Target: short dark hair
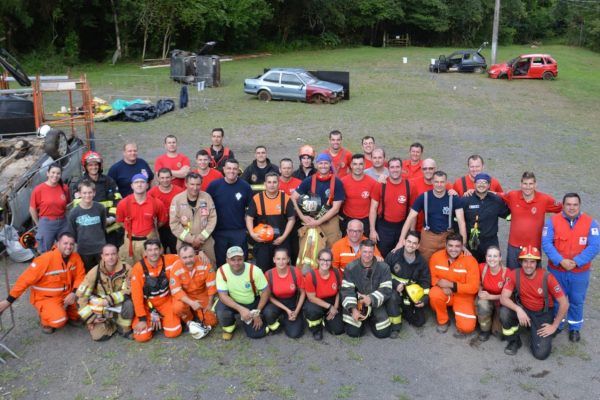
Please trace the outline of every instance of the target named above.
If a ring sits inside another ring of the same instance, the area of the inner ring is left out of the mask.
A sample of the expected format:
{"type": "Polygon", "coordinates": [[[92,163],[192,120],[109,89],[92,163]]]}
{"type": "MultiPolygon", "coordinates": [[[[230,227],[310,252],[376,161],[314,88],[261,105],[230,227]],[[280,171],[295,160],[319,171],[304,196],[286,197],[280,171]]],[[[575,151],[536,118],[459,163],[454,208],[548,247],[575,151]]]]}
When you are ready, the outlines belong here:
{"type": "Polygon", "coordinates": [[[177,142],[177,137],[175,135],[171,134],[167,135],[164,139],[164,143],[166,143],[167,139],[171,139],[171,138],[176,140],[177,142]]]}
{"type": "Polygon", "coordinates": [[[337,136],[338,134],[341,138],[342,136],[342,135],[341,131],[337,130],[333,130],[329,132],[329,136],[330,140],[332,136],[335,135],[337,136]]]}
{"type": "Polygon", "coordinates": [[[536,179],[535,175],[533,172],[529,171],[525,171],[522,175],[521,179],[521,183],[524,180],[529,179],[533,179],[535,183],[536,179]]]}
{"type": "Polygon", "coordinates": [[[409,149],[412,148],[420,148],[421,152],[425,151],[424,150],[424,146],[421,143],[417,142],[415,142],[410,145],[409,149]]]}
{"type": "Polygon", "coordinates": [[[447,179],[447,174],[443,171],[439,170],[437,171],[433,174],[434,178],[435,176],[439,177],[443,177],[447,179]]]}
{"type": "Polygon", "coordinates": [[[285,253],[289,258],[289,249],[285,247],[281,246],[274,248],[274,255],[278,253],[278,252],[282,252],[285,253]]]}
{"type": "Polygon", "coordinates": [[[411,236],[412,236],[418,239],[419,243],[421,240],[421,236],[420,232],[419,232],[415,230],[409,230],[407,233],[406,237],[411,236]]]}
{"type": "Polygon", "coordinates": [[[224,166],[229,163],[232,164],[234,164],[238,166],[239,168],[239,161],[233,158],[230,158],[225,160],[224,166]]]}
{"type": "Polygon", "coordinates": [[[477,154],[472,154],[474,155],[469,156],[467,160],[467,166],[471,160],[475,161],[476,160],[480,160],[483,166],[485,163],[483,157],[477,154]]]}
{"type": "Polygon", "coordinates": [[[203,179],[201,175],[195,172],[190,172],[186,175],[185,180],[185,182],[187,182],[191,179],[200,179],[202,182],[202,178],[203,179]]]}
{"type": "Polygon", "coordinates": [[[361,140],[361,144],[365,142],[363,141],[370,139],[374,141],[372,142],[375,142],[375,138],[373,136],[367,135],[368,136],[364,136],[361,140]]]}
{"type": "Polygon", "coordinates": [[[401,165],[402,163],[402,159],[398,157],[393,157],[388,160],[388,165],[392,162],[400,162],[401,165]]]}
{"type": "Polygon", "coordinates": [[[115,245],[111,243],[107,243],[102,246],[101,254],[102,253],[104,252],[104,249],[111,247],[115,248],[118,252],[118,247],[115,245]]]}
{"type": "Polygon", "coordinates": [[[189,243],[186,243],[182,244],[180,248],[179,248],[177,252],[178,254],[182,251],[187,249],[190,248],[193,250],[194,250],[193,245],[192,247],[189,243]]]}
{"type": "Polygon", "coordinates": [[[375,242],[369,239],[365,239],[360,242],[360,246],[358,247],[373,247],[373,249],[376,245],[375,242]]]}
{"type": "Polygon", "coordinates": [[[291,158],[285,157],[287,158],[283,158],[281,159],[279,164],[282,165],[280,164],[284,162],[288,162],[292,163],[292,167],[293,165],[293,160],[291,158]]]}
{"type": "Polygon", "coordinates": [[[255,151],[259,149],[264,149],[265,151],[267,150],[266,146],[262,145],[258,145],[255,147],[255,151]]]}
{"type": "Polygon", "coordinates": [[[77,186],[78,190],[81,191],[83,187],[87,187],[93,189],[91,190],[95,190],[96,185],[95,184],[92,180],[88,179],[83,179],[82,182],[81,180],[77,186]]]}
{"type": "Polygon", "coordinates": [[[149,239],[145,241],[144,240],[143,246],[144,250],[147,250],[148,247],[154,245],[159,246],[157,247],[162,248],[162,245],[159,239],[149,239]]]}
{"type": "Polygon", "coordinates": [[[323,254],[329,254],[329,255],[333,261],[333,255],[332,251],[328,248],[324,248],[320,250],[317,255],[317,259],[320,259],[323,254]]]}
{"type": "Polygon", "coordinates": [[[210,157],[211,155],[209,154],[207,150],[203,149],[202,149],[198,151],[197,150],[196,157],[196,158],[202,155],[202,156],[206,156],[210,157]]]}
{"type": "Polygon", "coordinates": [[[224,131],[224,129],[222,128],[213,128],[211,132],[211,134],[215,132],[220,132],[222,137],[224,137],[225,136],[224,131]]]}
{"type": "Polygon", "coordinates": [[[173,175],[171,170],[169,168],[163,167],[157,171],[157,176],[161,174],[161,173],[163,174],[165,173],[171,176],[173,175]]]}
{"type": "Polygon", "coordinates": [[[265,176],[265,182],[267,178],[272,177],[277,177],[275,178],[279,179],[279,175],[278,173],[274,171],[272,171],[268,172],[265,176]]]}
{"type": "Polygon", "coordinates": [[[357,154],[353,154],[351,160],[359,159],[363,159],[364,161],[364,154],[360,153],[355,153],[357,154]]]}
{"type": "Polygon", "coordinates": [[[447,236],[446,240],[446,244],[447,243],[451,241],[460,241],[461,243],[463,242],[463,238],[461,234],[460,233],[452,232],[447,236]]]}
{"type": "Polygon", "coordinates": [[[74,240],[76,240],[76,238],[74,234],[68,231],[64,231],[60,233],[59,233],[56,240],[59,241],[64,237],[66,237],[70,238],[74,240]]]}
{"type": "Polygon", "coordinates": [[[581,199],[578,193],[572,192],[568,192],[570,193],[566,193],[563,197],[563,201],[562,199],[563,204],[565,203],[566,199],[571,198],[577,198],[580,204],[581,204],[581,199]]]}

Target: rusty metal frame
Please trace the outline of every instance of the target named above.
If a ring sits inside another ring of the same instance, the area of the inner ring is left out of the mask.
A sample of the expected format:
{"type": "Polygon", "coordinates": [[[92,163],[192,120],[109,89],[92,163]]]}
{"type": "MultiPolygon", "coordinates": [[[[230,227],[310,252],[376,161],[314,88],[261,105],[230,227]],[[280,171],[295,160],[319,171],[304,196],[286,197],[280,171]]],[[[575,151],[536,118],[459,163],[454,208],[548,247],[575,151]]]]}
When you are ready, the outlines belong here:
{"type": "MultiPolygon", "coordinates": [[[[0,348],[15,358],[20,359],[21,358],[8,347],[3,343],[4,339],[16,326],[15,322],[14,311],[11,304],[9,308],[10,312],[10,320],[11,326],[7,329],[5,329],[2,319],[2,315],[0,313],[0,332],[2,333],[0,337],[0,348]]],[[[6,249],[0,252],[0,256],[3,260],[5,284],[7,292],[7,294],[10,290],[10,284],[8,272],[8,258],[7,251],[6,249]]],[[[0,363],[6,364],[6,360],[0,357],[0,363]]]]}

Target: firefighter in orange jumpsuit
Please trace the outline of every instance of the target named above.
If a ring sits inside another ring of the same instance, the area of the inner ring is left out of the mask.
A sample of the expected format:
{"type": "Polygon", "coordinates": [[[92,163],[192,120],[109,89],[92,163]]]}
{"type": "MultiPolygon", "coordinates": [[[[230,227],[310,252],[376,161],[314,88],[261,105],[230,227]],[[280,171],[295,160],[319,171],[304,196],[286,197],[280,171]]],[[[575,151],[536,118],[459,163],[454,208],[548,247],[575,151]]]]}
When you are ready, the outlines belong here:
{"type": "Polygon", "coordinates": [[[133,322],[134,339],[139,342],[145,342],[151,339],[154,331],[164,329],[165,336],[171,338],[179,336],[182,331],[180,320],[173,310],[172,299],[169,290],[168,268],[178,260],[177,255],[162,255],[160,241],[156,239],[150,239],[144,242],[144,257],[133,266],[131,277],[131,295],[134,307],[135,316],[133,322]]]}
{"type": "Polygon", "coordinates": [[[79,317],[77,310],[76,297],[75,292],[85,276],[83,263],[79,255],[74,251],[75,239],[71,233],[60,233],[55,247],[49,251],[35,258],[28,268],[22,273],[11,290],[7,299],[0,302],[0,314],[6,309],[30,287],[30,301],[39,313],[43,333],[52,334],[56,328],[61,328],[70,320],[77,321],[79,317]]]}
{"type": "Polygon", "coordinates": [[[184,244],[178,251],[180,259],[173,264],[169,272],[170,280],[170,289],[173,300],[173,310],[175,314],[179,316],[184,323],[188,324],[193,321],[199,322],[214,328],[217,324],[217,319],[215,314],[211,311],[214,297],[217,292],[216,287],[216,276],[212,266],[196,256],[193,247],[188,244],[184,244]]]}
{"type": "Polygon", "coordinates": [[[479,268],[475,257],[463,255],[463,245],[462,236],[457,233],[451,233],[446,240],[446,248],[435,252],[430,259],[429,264],[432,280],[432,286],[429,293],[431,307],[436,315],[438,325],[437,330],[441,333],[447,332],[449,325],[448,306],[452,307],[455,315],[457,332],[455,337],[463,337],[475,330],[476,324],[475,298],[479,289],[479,268]]]}

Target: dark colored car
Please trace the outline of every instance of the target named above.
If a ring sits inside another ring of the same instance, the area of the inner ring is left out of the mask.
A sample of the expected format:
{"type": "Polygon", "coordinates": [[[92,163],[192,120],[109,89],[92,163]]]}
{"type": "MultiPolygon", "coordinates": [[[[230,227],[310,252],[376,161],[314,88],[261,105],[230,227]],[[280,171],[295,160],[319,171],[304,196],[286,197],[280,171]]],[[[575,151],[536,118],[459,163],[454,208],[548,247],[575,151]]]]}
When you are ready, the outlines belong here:
{"type": "Polygon", "coordinates": [[[515,58],[505,63],[495,64],[491,66],[488,74],[490,78],[503,79],[538,79],[551,80],[557,77],[558,73],[558,63],[548,54],[525,54],[515,58]]]}
{"type": "Polygon", "coordinates": [[[480,48],[476,50],[462,50],[453,52],[448,56],[442,55],[429,66],[429,71],[437,73],[442,72],[470,72],[481,73],[485,71],[487,67],[485,57],[481,54],[481,50],[488,44],[485,41],[480,48]]]}

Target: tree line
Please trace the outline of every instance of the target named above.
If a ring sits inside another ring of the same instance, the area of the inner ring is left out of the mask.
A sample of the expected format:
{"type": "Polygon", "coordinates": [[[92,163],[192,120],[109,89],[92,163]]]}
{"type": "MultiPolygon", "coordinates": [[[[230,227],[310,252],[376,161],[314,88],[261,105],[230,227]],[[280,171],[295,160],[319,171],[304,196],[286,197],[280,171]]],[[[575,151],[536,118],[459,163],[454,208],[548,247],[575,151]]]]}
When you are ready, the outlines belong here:
{"type": "MultiPolygon", "coordinates": [[[[361,44],[381,46],[384,31],[393,35],[409,33],[413,45],[436,46],[475,46],[491,38],[494,0],[1,0],[0,5],[0,45],[17,54],[28,57],[52,59],[69,66],[82,61],[97,61],[142,58],[165,58],[174,48],[196,51],[204,41],[214,40],[219,43],[216,52],[244,52],[258,50],[280,50],[316,47],[331,47],[361,44]]],[[[502,0],[499,39],[501,44],[514,44],[550,41],[600,50],[600,0],[502,0]]]]}

